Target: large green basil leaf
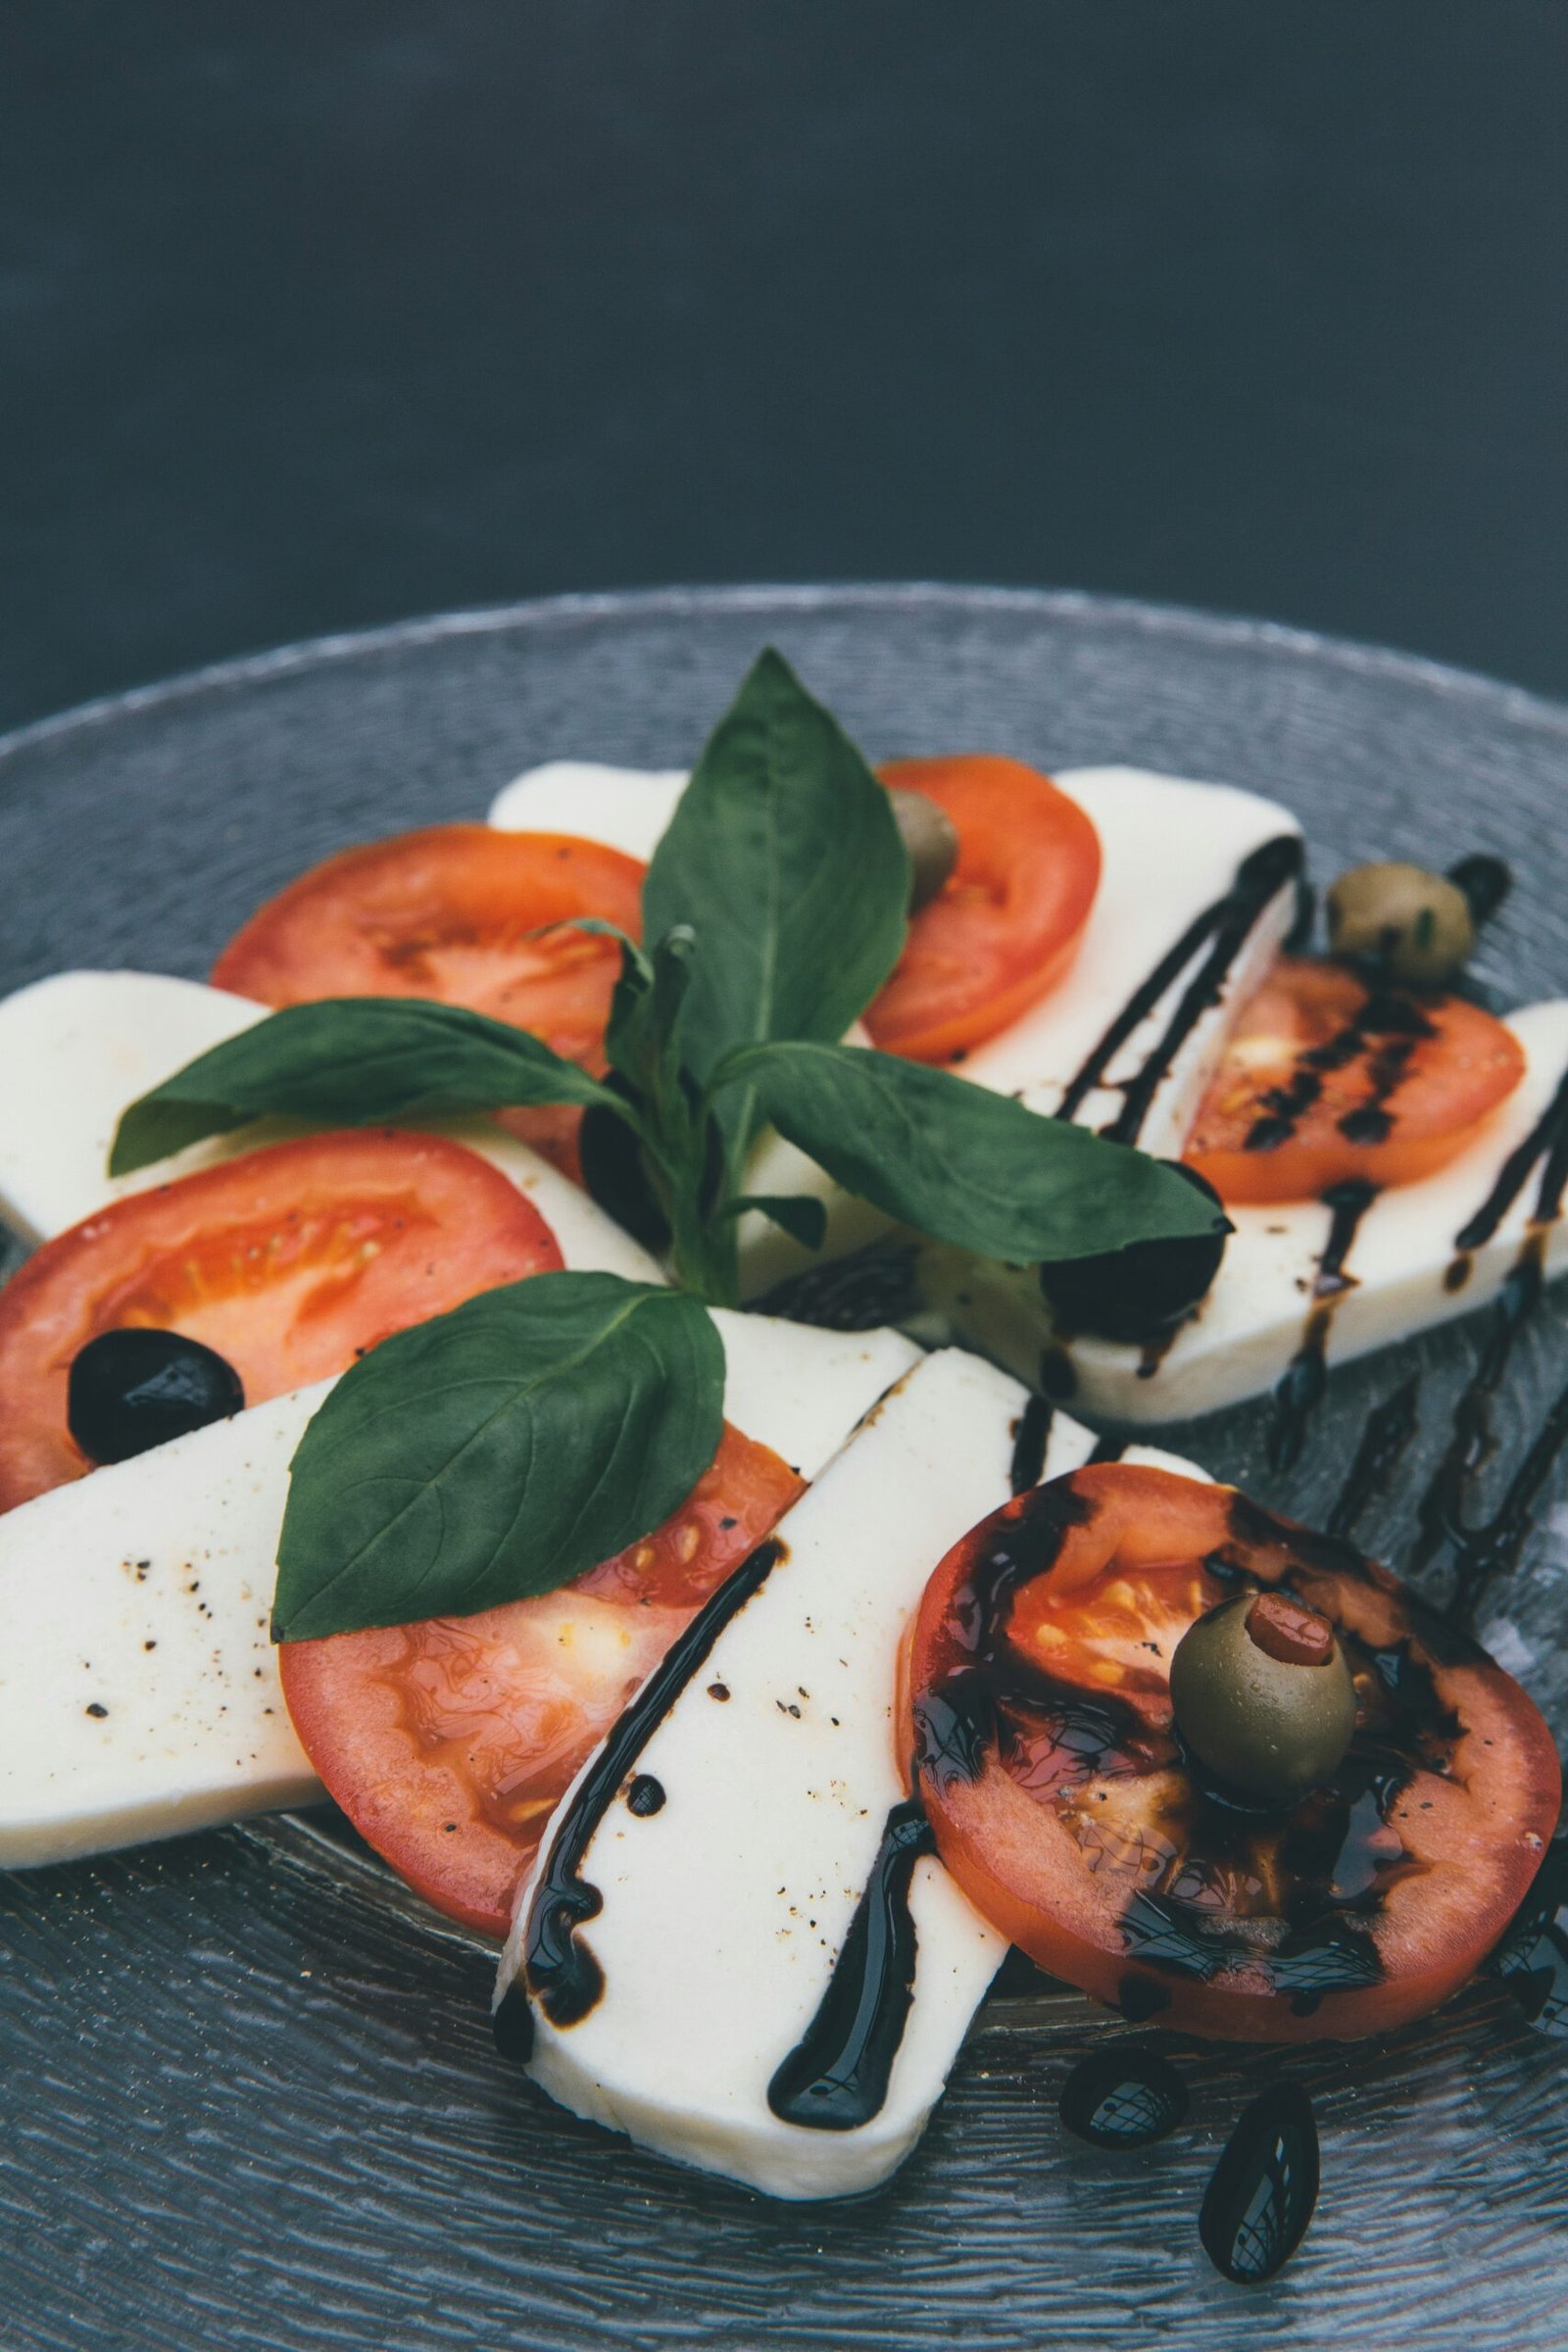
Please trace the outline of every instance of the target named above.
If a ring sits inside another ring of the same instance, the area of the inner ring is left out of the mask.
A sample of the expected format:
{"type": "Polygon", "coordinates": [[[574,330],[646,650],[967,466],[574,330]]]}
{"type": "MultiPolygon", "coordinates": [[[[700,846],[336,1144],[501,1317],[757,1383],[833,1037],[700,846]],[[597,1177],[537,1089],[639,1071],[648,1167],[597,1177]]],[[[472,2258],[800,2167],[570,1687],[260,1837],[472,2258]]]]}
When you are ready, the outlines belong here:
{"type": "Polygon", "coordinates": [[[528,1104],[608,1104],[622,1117],[626,1108],[605,1087],[527,1033],[458,1006],[414,998],[329,999],[282,1009],[211,1050],[131,1104],[121,1119],[108,1165],[113,1176],[128,1173],[208,1137],[276,1113],[345,1128],[528,1104]]]}
{"type": "MultiPolygon", "coordinates": [[[[683,1016],[684,1057],[702,1081],[731,1049],[781,1038],[838,1039],[877,992],[903,951],[910,865],[886,794],[836,720],[807,693],[782,658],[769,648],[760,657],[708,744],[652,860],[644,891],[644,936],[656,940],[678,925],[690,926],[698,942],[683,1016]]],[[[740,1086],[722,1106],[726,1132],[738,1147],[758,1123],[748,1087],[740,1086]]]]}
{"type": "Polygon", "coordinates": [[[722,1083],[748,1086],[770,1123],[849,1191],[925,1235],[1003,1261],[1031,1264],[1114,1250],[1134,1243],[1213,1234],[1229,1229],[1221,1212],[1174,1170],[1129,1147],[1104,1141],[1083,1128],[1033,1113],[1015,1101],[940,1070],[870,1051],[825,1044],[780,1043],[736,1054],[720,1075],[722,1083]]]}
{"type": "Polygon", "coordinates": [[[723,1345],[710,1315],[692,1296],[602,1274],[553,1272],[483,1294],[447,1315],[389,1338],[341,1378],[312,1421],[295,1455],[278,1563],[272,1636],[281,1642],[482,1609],[553,1590],[648,1534],[678,1508],[713,1458],[721,1435],[724,1384],[723,1345]]]}

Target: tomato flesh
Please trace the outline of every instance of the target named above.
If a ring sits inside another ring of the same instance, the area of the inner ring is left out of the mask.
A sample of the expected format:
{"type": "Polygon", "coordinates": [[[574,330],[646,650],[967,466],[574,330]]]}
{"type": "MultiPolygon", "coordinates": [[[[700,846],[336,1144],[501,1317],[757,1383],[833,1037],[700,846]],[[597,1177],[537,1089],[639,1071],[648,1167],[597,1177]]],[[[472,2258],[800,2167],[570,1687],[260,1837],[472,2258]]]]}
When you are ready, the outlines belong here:
{"type": "Polygon", "coordinates": [[[1357,1179],[1381,1188],[1418,1180],[1455,1157],[1523,1078],[1526,1058],[1514,1033],[1490,1013],[1456,997],[1371,986],[1343,964],[1288,957],[1277,964],[1242,1013],[1182,1154],[1230,1202],[1278,1202],[1314,1198],[1335,1183],[1357,1179]]]}
{"type": "Polygon", "coordinates": [[[553,1234],[532,1204],[488,1161],[445,1139],[395,1132],[322,1134],[250,1152],[169,1184],[125,1198],[43,1245],[0,1292],[0,1510],[80,1476],[92,1467],[70,1436],[66,1411],[70,1365],[86,1342],[111,1329],[138,1326],[173,1330],[213,1348],[235,1367],[250,1405],[341,1371],[390,1333],[445,1311],[481,1291],[563,1265],[553,1234]]]}
{"type": "Polygon", "coordinates": [[[1017,760],[986,754],[892,761],[878,770],[885,785],[918,791],[944,808],[958,831],[956,867],[938,897],[912,917],[901,961],[863,1017],[875,1046],[922,1061],[948,1061],[1000,1032],[1052,990],[1076,955],[1098,890],[1101,868],[1100,839],[1088,815],[1043,774],[1017,760]]]}
{"type": "Polygon", "coordinates": [[[1525,1895],[1555,1826],[1561,1788],[1553,1740],[1528,1695],[1483,1652],[1347,1543],[1295,1527],[1230,1490],[1151,1468],[1101,1464],[1022,1494],[974,1530],[940,1563],[923,1598],[911,1641],[909,1721],[919,1785],[944,1861],[983,1913],[1041,1966],[1125,2013],[1215,2037],[1290,2041],[1382,2032],[1432,2009],[1474,1972],[1525,1895]],[[1324,1784],[1288,1809],[1250,1808],[1213,1787],[1185,1751],[1169,1703],[1169,1658],[1194,1619],[1238,1590],[1284,1587],[1334,1621],[1357,1689],[1357,1728],[1346,1760],[1324,1784]]]}
{"type": "Polygon", "coordinates": [[[506,1936],[518,1882],[531,1862],[546,1821],[578,1769],[710,1592],[760,1543],[805,1488],[796,1473],[770,1450],[726,1426],[717,1455],[684,1506],[662,1529],[562,1591],[471,1615],[284,1644],[279,1653],[282,1687],[299,1737],[326,1788],[369,1843],[434,1907],[485,1935],[506,1936]]]}
{"type": "MultiPolygon", "coordinates": [[[[644,865],[607,846],[567,835],[510,833],[475,823],[428,828],[344,851],[307,871],[258,910],[222,952],[212,971],[213,984],[276,1007],[333,996],[404,995],[460,1004],[535,1033],[560,1054],[602,1076],[604,1033],[620,954],[613,939],[569,928],[576,918],[597,918],[638,937],[644,865]]],[[[575,1176],[580,1113],[566,1106],[506,1112],[504,1123],[575,1176]]]]}

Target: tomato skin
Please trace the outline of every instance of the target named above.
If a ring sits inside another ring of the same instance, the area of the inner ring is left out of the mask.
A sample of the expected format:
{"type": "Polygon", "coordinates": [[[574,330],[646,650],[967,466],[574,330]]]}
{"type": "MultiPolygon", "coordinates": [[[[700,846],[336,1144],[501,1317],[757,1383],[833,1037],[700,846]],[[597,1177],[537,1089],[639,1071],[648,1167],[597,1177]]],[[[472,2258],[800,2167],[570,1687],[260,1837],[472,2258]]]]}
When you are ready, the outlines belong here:
{"type": "Polygon", "coordinates": [[[563,1265],[553,1233],[530,1201],[479,1155],[442,1138],[390,1131],[320,1134],[252,1152],[162,1186],[127,1196],[43,1245],[0,1292],[0,1511],[80,1476],[92,1467],[69,1436],[67,1391],[71,1361],[90,1338],[127,1324],[173,1330],[216,1348],[237,1370],[250,1405],[343,1370],[389,1333],[440,1313],[483,1290],[563,1265]]]}
{"type": "Polygon", "coordinates": [[[533,1859],[546,1821],[576,1772],[708,1595],[761,1542],[805,1487],[780,1457],[727,1426],[717,1455],[687,1502],[662,1528],[564,1590],[476,1614],[283,1644],[278,1652],[282,1688],[297,1732],[320,1779],[363,1836],[434,1907],[479,1933],[502,1940],[509,1931],[517,1884],[533,1859]]]}
{"type": "Polygon", "coordinates": [[[1098,891],[1102,862],[1099,837],[1088,814],[1039,771],[1006,757],[973,754],[891,761],[877,770],[884,785],[919,791],[945,810],[957,828],[959,847],[956,869],[936,899],[912,917],[901,962],[863,1017],[874,1044],[882,1050],[930,1063],[951,1060],[1004,1029],[1053,989],[1074,959],[1098,891]]]}
{"type": "Polygon", "coordinates": [[[1182,1154],[1231,1203],[1268,1203],[1312,1199],[1340,1181],[1360,1180],[1381,1188],[1416,1181],[1455,1158],[1524,1076],[1525,1054],[1513,1032],[1485,1010],[1455,997],[1372,987],[1348,967],[1324,960],[1285,958],[1276,966],[1242,1013],[1182,1154]]]}
{"type": "Polygon", "coordinates": [[[936,1569],[917,1615],[909,1658],[910,1718],[921,1789],[944,1862],[988,1919],[1042,1966],[1110,2005],[1199,2034],[1267,2042],[1353,2036],[1389,2030],[1430,2010],[1471,1976],[1525,1895],[1555,1826],[1561,1788],[1554,1742],[1529,1698],[1491,1659],[1346,1544],[1293,1527],[1227,1489],[1134,1465],[1101,1465],[1021,1495],[971,1532],[936,1569]],[[1348,1761],[1329,1786],[1278,1814],[1220,1806],[1191,1772],[1170,1714],[1167,1662],[1188,1624],[1244,1580],[1288,1587],[1335,1621],[1356,1679],[1360,1724],[1348,1761]],[[994,1711],[962,1720],[992,1642],[1002,1678],[984,1685],[994,1711]],[[1363,1980],[1309,1972],[1348,1936],[1363,1980]]]}
{"type": "MultiPolygon", "coordinates": [[[[464,1005],[537,1034],[562,1055],[604,1075],[603,1037],[620,958],[614,940],[564,927],[540,938],[529,934],[584,916],[610,922],[637,938],[644,865],[616,850],[575,836],[504,832],[479,823],[429,827],[343,851],[313,867],[258,909],[224,949],[211,972],[213,984],[276,1007],[336,996],[402,994],[464,1005]]],[[[576,1178],[580,1112],[565,1105],[502,1113],[503,1124],[576,1178]]]]}

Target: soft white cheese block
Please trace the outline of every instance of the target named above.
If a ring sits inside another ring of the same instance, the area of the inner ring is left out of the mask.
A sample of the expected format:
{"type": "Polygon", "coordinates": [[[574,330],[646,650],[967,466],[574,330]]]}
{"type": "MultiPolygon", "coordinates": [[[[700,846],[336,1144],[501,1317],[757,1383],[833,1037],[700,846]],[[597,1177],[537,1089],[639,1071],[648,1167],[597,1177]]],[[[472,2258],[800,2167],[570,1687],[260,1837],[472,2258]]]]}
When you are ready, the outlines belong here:
{"type": "MultiPolygon", "coordinates": [[[[913,1369],[779,1526],[784,1554],[701,1659],[634,1760],[664,1791],[661,1808],[643,1817],[617,1793],[590,1838],[579,1872],[603,1905],[576,1933],[604,1973],[604,1991],[577,2024],[554,2027],[534,1999],[530,2075],[561,2104],[664,2154],[790,2199],[841,2196],[875,2187],[911,2149],[943,2088],[969,2023],[1006,1948],[932,1856],[916,1862],[909,1899],[918,1941],[912,2000],[881,2111],[854,2130],[822,2132],[780,2120],[768,2106],[768,2084],[818,2010],[893,1807],[906,1797],[895,1718],[901,1642],[931,1571],[950,1545],[1005,1497],[1024,1389],[977,1358],[946,1349],[913,1369]]],[[[1090,1433],[1058,1413],[1050,1432],[1047,1476],[1079,1467],[1094,1445],[1090,1433]]],[[[533,1886],[527,1889],[501,1966],[497,2002],[517,1983],[533,1886]]],[[[539,1872],[596,1763],[592,1758],[546,1831],[539,1872]]],[[[1146,1449],[1133,1457],[1193,1473],[1191,1465],[1146,1449]]]]}
{"type": "MultiPolygon", "coordinates": [[[[266,1144],[310,1131],[301,1123],[270,1119],[220,1136],[117,1181],[107,1175],[108,1152],[121,1115],[130,1102],[191,1060],[265,1017],[269,1007],[193,981],[148,973],[73,971],[39,981],[0,1002],[0,1102],[8,1106],[0,1131],[0,1216],[25,1243],[34,1244],[72,1226],[119,1197],[158,1185],[266,1144]]],[[[554,1232],[567,1267],[648,1281],[662,1279],[655,1262],[576,1186],[536,1153],[486,1119],[409,1122],[450,1137],[486,1157],[531,1199],[554,1232]]]]}
{"type": "MultiPolygon", "coordinates": [[[[1246,791],[1118,765],[1061,770],[1053,780],[1092,817],[1103,852],[1102,881],[1078,955],[1061,983],[1002,1034],[970,1052],[960,1068],[965,1079],[1018,1098],[1043,1114],[1055,1111],[1075,1075],[1141,983],[1200,914],[1228,891],[1243,860],[1269,840],[1300,835],[1297,820],[1280,805],[1246,791]]],[[[646,858],[672,813],[685,780],[682,776],[558,761],[520,775],[496,798],[489,821],[507,829],[575,831],[646,858]]],[[[1260,912],[1211,1006],[1197,1021],[1153,1094],[1139,1141],[1155,1154],[1176,1154],[1216,1066],[1239,1008],[1269,967],[1295,914],[1295,889],[1287,884],[1260,912]]],[[[743,1287],[750,1296],[823,1256],[841,1255],[888,1230],[888,1219],[847,1196],[805,1156],[775,1137],[760,1144],[748,1182],[756,1192],[808,1194],[824,1201],[830,1222],[822,1253],[808,1252],[758,1217],[742,1226],[743,1287]]],[[[1206,952],[1197,947],[1075,1115],[1086,1126],[1104,1126],[1122,1105],[1119,1084],[1140,1069],[1206,952]]]]}
{"type": "MultiPolygon", "coordinates": [[[[287,1718],[268,1629],[290,1457],[330,1382],[271,1401],[34,1499],[0,1517],[0,1868],[41,1864],[185,1832],[321,1794],[287,1718]]],[[[896,1333],[832,1334],[738,1313],[716,1314],[726,1352],[725,1411],[737,1426],[811,1478],[919,1350],[896,1333]]]]}
{"type": "MultiPolygon", "coordinates": [[[[1449,1286],[1458,1235],[1486,1201],[1505,1161],[1535,1127],[1568,1073],[1568,1002],[1551,1002],[1519,1010],[1507,1020],[1527,1054],[1525,1078],[1466,1151],[1435,1175],[1380,1193],[1359,1220],[1343,1261],[1344,1287],[1334,1290],[1320,1323],[1324,1361],[1340,1363],[1479,1307],[1495,1297],[1531,1233],[1541,1169],[1531,1174],[1490,1242],[1466,1255],[1463,1279],[1449,1286]]],[[[1320,1200],[1233,1207],[1227,1210],[1235,1227],[1211,1291],[1162,1353],[1086,1337],[1069,1343],[1075,1400],[1094,1412],[1132,1423],[1200,1415],[1274,1387],[1301,1348],[1318,1299],[1314,1292],[1332,1216],[1320,1200]]],[[[943,1319],[964,1339],[1034,1381],[1052,1333],[1035,1272],[999,1267],[951,1250],[922,1251],[922,1287],[943,1319]]],[[[1558,1219],[1542,1230],[1538,1244],[1546,1275],[1568,1270],[1568,1220],[1558,1219]]]]}
{"type": "Polygon", "coordinates": [[[0,1516],[0,1607],[7,1633],[0,1654],[0,1867],[43,1864],[196,1830],[321,1794],[284,1706],[268,1628],[289,1460],[328,1383],[258,1406],[120,1465],[105,1467],[0,1516]]]}

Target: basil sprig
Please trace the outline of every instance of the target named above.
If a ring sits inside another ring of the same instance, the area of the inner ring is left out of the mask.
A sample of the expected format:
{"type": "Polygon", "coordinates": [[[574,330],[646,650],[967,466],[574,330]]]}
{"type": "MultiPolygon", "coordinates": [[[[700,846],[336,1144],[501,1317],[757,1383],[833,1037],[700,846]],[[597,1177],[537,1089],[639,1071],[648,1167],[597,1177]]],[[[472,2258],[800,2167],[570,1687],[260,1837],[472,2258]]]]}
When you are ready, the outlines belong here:
{"type": "Polygon", "coordinates": [[[756,1209],[808,1248],[824,1239],[821,1202],[747,1190],[748,1144],[768,1122],[844,1187],[913,1230],[998,1259],[1039,1263],[1226,1230],[1221,1212],[1167,1166],[944,1072],[839,1042],[896,964],[906,937],[909,864],[885,793],[842,730],[771,651],[759,660],[707,747],[650,867],[644,894],[645,946],[616,931],[622,960],[606,1033],[607,1078],[594,1078],[523,1032],[459,1007],[401,998],[326,1001],[276,1012],[202,1056],[128,1108],[110,1159],[116,1175],[269,1113],[353,1126],[543,1103],[581,1107],[583,1172],[596,1198],[646,1245],[666,1254],[676,1287],[658,1291],[597,1275],[540,1275],[385,1342],[339,1380],[298,1449],[282,1542],[274,1631],[283,1640],[480,1608],[551,1589],[647,1534],[683,1499],[715,1451],[722,1408],[722,1346],[702,1304],[738,1298],[737,1224],[756,1209]]]}
{"type": "Polygon", "coordinates": [[[291,1641],[482,1609],[555,1589],[640,1539],[681,1505],[713,1457],[721,1432],[725,1354],[715,1324],[691,1294],[596,1273],[551,1272],[483,1294],[445,1315],[387,1339],[339,1380],[310,1423],[293,1460],[272,1620],[273,1639],[291,1641]]]}
{"type": "MultiPolygon", "coordinates": [[[[910,882],[909,860],[886,792],[835,719],[806,692],[778,653],[762,653],[705,749],[649,867],[643,896],[644,933],[655,940],[685,926],[699,942],[683,1021],[683,1057],[700,1083],[736,1048],[781,1039],[838,1040],[877,993],[904,950],[910,882]]],[[[729,1092],[717,1113],[735,1166],[759,1121],[755,1097],[745,1084],[729,1092]]]]}

